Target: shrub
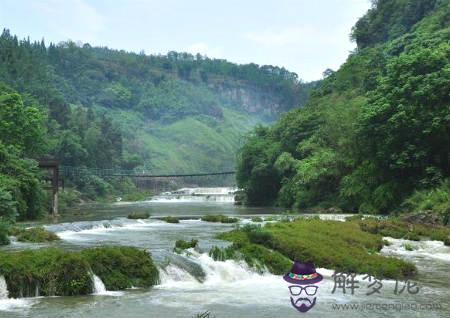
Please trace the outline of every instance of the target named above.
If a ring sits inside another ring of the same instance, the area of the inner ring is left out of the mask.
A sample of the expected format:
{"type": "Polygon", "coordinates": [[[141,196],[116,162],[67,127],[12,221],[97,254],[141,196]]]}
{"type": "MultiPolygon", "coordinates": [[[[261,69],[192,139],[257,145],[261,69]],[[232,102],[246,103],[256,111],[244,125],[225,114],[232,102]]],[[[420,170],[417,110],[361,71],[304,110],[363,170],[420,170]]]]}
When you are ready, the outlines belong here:
{"type": "Polygon", "coordinates": [[[238,218],[223,216],[225,215],[206,215],[201,218],[202,221],[211,222],[230,223],[235,223],[239,221],[238,218]]]}
{"type": "Polygon", "coordinates": [[[261,217],[257,216],[256,217],[252,217],[251,220],[253,222],[257,222],[255,223],[262,222],[263,222],[263,219],[261,217]]]}
{"type": "Polygon", "coordinates": [[[130,219],[148,219],[150,216],[151,215],[147,212],[135,211],[130,213],[127,218],[130,219]]]}
{"type": "Polygon", "coordinates": [[[119,290],[134,287],[149,287],[158,283],[159,279],[159,272],[153,262],[150,254],[146,251],[132,247],[116,246],[109,246],[83,250],[81,253],[91,267],[93,272],[100,277],[108,290],[119,290]]]}
{"type": "Polygon", "coordinates": [[[180,222],[178,218],[176,217],[168,216],[161,219],[165,221],[168,223],[178,223],[180,222]]]}
{"type": "Polygon", "coordinates": [[[191,239],[191,241],[179,240],[178,239],[175,243],[175,249],[183,250],[191,248],[195,248],[197,246],[198,242],[199,241],[195,239],[191,239]]]}

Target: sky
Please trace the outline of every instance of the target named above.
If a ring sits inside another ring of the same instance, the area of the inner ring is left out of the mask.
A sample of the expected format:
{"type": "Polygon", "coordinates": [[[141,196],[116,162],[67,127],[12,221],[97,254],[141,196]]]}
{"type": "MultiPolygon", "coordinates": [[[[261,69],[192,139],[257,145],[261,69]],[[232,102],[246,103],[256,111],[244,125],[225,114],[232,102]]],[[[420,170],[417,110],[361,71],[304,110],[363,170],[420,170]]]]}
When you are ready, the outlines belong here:
{"type": "Polygon", "coordinates": [[[46,43],[52,42],[57,43],[68,40],[136,52],[143,51],[147,54],[165,54],[170,50],[198,53],[214,58],[223,58],[236,63],[254,63],[280,66],[297,73],[302,80],[307,81],[320,79],[324,70],[328,68],[335,70],[346,60],[349,52],[355,48],[355,43],[351,42],[349,36],[352,26],[370,7],[370,0],[174,0],[0,0],[0,27],[9,29],[20,38],[29,36],[33,40],[45,39],[46,43]]]}

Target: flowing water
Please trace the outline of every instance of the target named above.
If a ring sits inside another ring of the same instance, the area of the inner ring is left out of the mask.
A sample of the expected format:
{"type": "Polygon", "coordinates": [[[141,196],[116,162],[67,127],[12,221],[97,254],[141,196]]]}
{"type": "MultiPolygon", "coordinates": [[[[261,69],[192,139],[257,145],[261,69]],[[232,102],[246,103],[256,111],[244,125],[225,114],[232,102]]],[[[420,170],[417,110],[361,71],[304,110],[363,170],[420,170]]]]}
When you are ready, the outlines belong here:
{"type": "MultiPolygon", "coordinates": [[[[234,228],[232,224],[201,222],[200,216],[206,214],[226,214],[238,217],[241,224],[251,223],[251,216],[258,215],[263,217],[278,215],[281,211],[274,209],[262,209],[234,206],[227,189],[215,190],[217,197],[209,190],[186,190],[191,192],[165,194],[150,201],[135,203],[120,202],[113,205],[99,205],[83,207],[65,216],[57,223],[44,225],[47,229],[55,232],[63,239],[54,245],[73,250],[94,246],[113,244],[137,246],[149,250],[160,269],[161,284],[149,289],[131,289],[120,292],[107,291],[102,281],[92,272],[94,287],[92,295],[80,297],[40,297],[21,299],[9,299],[5,279],[0,275],[0,317],[106,317],[110,318],[129,317],[191,317],[199,312],[210,311],[216,317],[297,317],[301,314],[291,307],[287,285],[281,277],[267,273],[257,273],[244,263],[233,261],[218,262],[209,257],[207,251],[213,246],[225,246],[229,244],[215,238],[216,234],[234,228]],[[199,250],[190,250],[182,255],[174,254],[172,250],[176,239],[190,240],[193,237],[199,239],[199,250]],[[148,211],[153,217],[147,220],[127,220],[126,215],[131,211],[148,211]],[[182,217],[180,224],[170,224],[157,219],[169,215],[182,217]]],[[[337,317],[381,317],[388,316],[411,317],[450,317],[450,248],[439,242],[426,241],[416,242],[388,239],[392,243],[381,250],[382,254],[400,257],[414,262],[419,270],[418,282],[421,289],[419,293],[414,295],[406,292],[400,295],[394,295],[395,281],[383,280],[381,293],[367,296],[368,283],[361,274],[357,278],[360,282],[360,289],[353,294],[343,294],[340,290],[332,292],[334,285],[333,272],[326,269],[318,269],[325,279],[320,283],[317,304],[307,315],[317,317],[333,315],[337,317]],[[332,308],[337,304],[381,304],[382,308],[343,310],[332,308]],[[403,304],[440,304],[441,310],[424,310],[398,309],[403,304]],[[405,244],[412,245],[413,251],[405,250],[405,244]]],[[[29,244],[15,242],[6,249],[42,248],[45,244],[29,244]]],[[[343,220],[343,215],[321,215],[322,218],[343,220]]]]}

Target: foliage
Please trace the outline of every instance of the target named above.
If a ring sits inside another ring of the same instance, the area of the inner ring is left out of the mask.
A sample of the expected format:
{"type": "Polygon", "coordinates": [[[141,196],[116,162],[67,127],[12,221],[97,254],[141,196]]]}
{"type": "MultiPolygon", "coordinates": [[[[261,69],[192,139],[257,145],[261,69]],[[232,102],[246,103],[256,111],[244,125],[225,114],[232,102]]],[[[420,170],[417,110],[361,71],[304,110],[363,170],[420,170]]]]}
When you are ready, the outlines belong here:
{"type": "Polygon", "coordinates": [[[128,214],[127,218],[130,219],[148,219],[150,216],[151,215],[147,212],[143,211],[135,211],[128,214]]]}
{"type": "Polygon", "coordinates": [[[375,45],[397,37],[411,30],[414,25],[433,10],[439,2],[438,0],[412,0],[402,1],[378,0],[372,2],[373,6],[356,24],[353,28],[352,33],[352,37],[358,45],[358,48],[362,48],[375,45]]]}
{"type": "Polygon", "coordinates": [[[23,242],[30,242],[34,243],[51,242],[61,239],[54,233],[46,230],[42,227],[33,227],[28,229],[17,227],[12,227],[9,231],[11,235],[16,237],[18,241],[23,242]]]}
{"type": "Polygon", "coordinates": [[[17,202],[13,200],[13,196],[12,196],[10,191],[7,190],[2,187],[0,187],[0,221],[10,220],[8,221],[14,220],[17,214],[17,207],[16,209],[17,202]]]}
{"type": "Polygon", "coordinates": [[[100,277],[108,290],[117,290],[135,287],[149,287],[158,283],[159,279],[159,273],[157,268],[153,261],[149,252],[132,247],[116,246],[108,246],[83,250],[81,254],[91,266],[93,272],[100,277]]]}
{"type": "MultiPolygon", "coordinates": [[[[401,260],[376,254],[384,245],[380,235],[372,234],[362,231],[357,223],[353,222],[323,221],[315,218],[307,219],[302,218],[289,222],[279,222],[265,225],[264,230],[271,234],[271,240],[262,240],[255,246],[262,246],[270,248],[292,260],[311,261],[318,267],[332,268],[338,271],[361,273],[367,273],[379,277],[393,278],[408,277],[416,272],[414,265],[401,260]]],[[[239,246],[246,246],[252,232],[262,231],[257,226],[235,230],[221,234],[220,238],[231,241],[239,246]]]]}
{"type": "Polygon", "coordinates": [[[239,221],[238,218],[230,217],[223,215],[206,215],[201,217],[201,220],[207,222],[211,222],[230,223],[236,223],[239,221]]]}

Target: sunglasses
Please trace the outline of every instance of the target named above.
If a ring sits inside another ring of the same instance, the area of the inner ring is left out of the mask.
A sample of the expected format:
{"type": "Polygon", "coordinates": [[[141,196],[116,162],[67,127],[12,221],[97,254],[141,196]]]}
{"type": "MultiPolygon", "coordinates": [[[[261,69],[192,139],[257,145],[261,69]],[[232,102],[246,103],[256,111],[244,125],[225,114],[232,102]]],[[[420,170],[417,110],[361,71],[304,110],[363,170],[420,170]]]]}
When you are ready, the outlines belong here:
{"type": "Polygon", "coordinates": [[[290,293],[294,296],[297,296],[301,294],[303,289],[308,296],[313,296],[316,294],[318,287],[316,286],[310,285],[312,286],[302,286],[292,285],[294,286],[289,286],[290,293]]]}

